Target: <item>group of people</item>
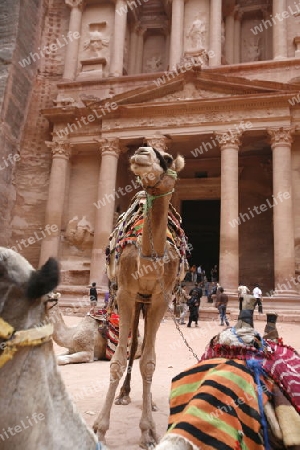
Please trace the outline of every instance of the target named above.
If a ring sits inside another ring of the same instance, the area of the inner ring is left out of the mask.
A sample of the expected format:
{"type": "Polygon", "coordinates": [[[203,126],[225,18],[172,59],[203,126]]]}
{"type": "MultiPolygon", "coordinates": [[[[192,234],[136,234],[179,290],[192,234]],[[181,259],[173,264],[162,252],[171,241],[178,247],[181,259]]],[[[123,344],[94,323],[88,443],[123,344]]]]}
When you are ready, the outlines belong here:
{"type": "MultiPolygon", "coordinates": [[[[202,264],[197,265],[192,265],[186,275],[185,280],[187,282],[199,283],[204,282],[202,283],[207,283],[209,282],[209,278],[206,273],[205,269],[204,269],[202,264]]],[[[218,280],[219,275],[218,271],[218,267],[219,266],[215,265],[211,268],[210,273],[210,281],[213,282],[217,282],[218,280]]]]}
{"type": "MultiPolygon", "coordinates": [[[[224,292],[224,288],[216,282],[208,283],[211,287],[207,288],[205,284],[203,281],[199,283],[195,283],[195,286],[187,293],[183,286],[179,286],[175,293],[174,308],[179,308],[179,319],[178,317],[179,324],[185,324],[185,318],[189,309],[189,318],[187,326],[190,327],[194,321],[197,328],[198,325],[200,301],[203,294],[203,287],[205,290],[205,296],[207,296],[207,302],[214,303],[219,312],[220,320],[220,326],[229,326],[229,322],[226,313],[228,301],[228,295],[224,292]]],[[[261,315],[263,313],[262,298],[262,292],[258,284],[256,284],[251,294],[256,298],[255,307],[258,305],[258,311],[261,315]]],[[[239,310],[242,310],[244,296],[250,294],[250,289],[241,282],[238,287],[239,310]]]]}
{"type": "MultiPolygon", "coordinates": [[[[254,308],[258,305],[258,310],[259,314],[263,314],[263,310],[262,301],[263,301],[262,292],[259,285],[255,283],[252,293],[256,300],[254,308]]],[[[241,312],[244,296],[250,294],[250,290],[244,283],[240,282],[238,289],[239,309],[241,312]]]]}

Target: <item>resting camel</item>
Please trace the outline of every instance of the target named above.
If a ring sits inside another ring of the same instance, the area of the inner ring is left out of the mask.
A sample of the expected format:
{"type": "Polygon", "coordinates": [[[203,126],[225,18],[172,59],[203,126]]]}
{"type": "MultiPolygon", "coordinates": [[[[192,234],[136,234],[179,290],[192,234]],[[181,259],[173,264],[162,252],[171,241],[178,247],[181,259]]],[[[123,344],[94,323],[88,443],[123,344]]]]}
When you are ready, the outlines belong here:
{"type": "Polygon", "coordinates": [[[59,270],[57,261],[51,257],[38,272],[19,254],[10,249],[0,248],[0,371],[1,375],[0,392],[1,403],[0,414],[0,450],[51,450],[55,449],[64,450],[98,450],[102,447],[91,430],[87,428],[83,420],[74,407],[59,373],[51,339],[52,325],[48,323],[46,315],[46,294],[57,286],[59,279],[59,270]]]}
{"type": "Polygon", "coordinates": [[[211,450],[215,449],[230,450],[269,450],[300,450],[300,356],[291,348],[282,344],[276,328],[276,313],[271,313],[262,339],[253,327],[253,313],[255,298],[251,296],[245,296],[237,324],[224,330],[212,339],[199,363],[177,375],[172,381],[170,400],[170,411],[168,431],[155,450],[211,450]]]}
{"type": "MultiPolygon", "coordinates": [[[[75,326],[69,327],[65,324],[61,311],[57,302],[48,308],[49,320],[53,325],[53,340],[60,346],[67,348],[65,353],[57,356],[58,365],[63,365],[77,363],[88,363],[97,360],[108,360],[106,351],[107,345],[107,335],[108,327],[105,319],[96,319],[88,314],[75,326]]],[[[140,337],[138,337],[138,349],[134,358],[140,357],[141,347],[142,342],[140,337]]],[[[52,295],[49,300],[54,300],[52,295]]]]}
{"type": "MultiPolygon", "coordinates": [[[[131,158],[131,170],[140,178],[144,191],[137,194],[127,212],[121,217],[111,237],[108,259],[108,275],[111,281],[118,284],[117,301],[120,318],[120,330],[119,343],[110,367],[110,384],[103,407],[94,424],[94,429],[100,441],[104,442],[105,434],[109,427],[111,409],[119,382],[126,368],[126,344],[129,331],[132,328],[134,341],[134,331],[137,327],[141,309],[143,309],[145,323],[144,336],[140,366],[143,383],[143,395],[142,414],[140,422],[141,436],[140,446],[147,449],[152,448],[158,441],[152,414],[152,406],[151,385],[156,363],[155,346],[156,335],[171,298],[172,292],[177,279],[182,279],[184,275],[183,262],[185,254],[185,239],[181,230],[177,213],[169,206],[178,172],[184,167],[184,160],[179,155],[175,160],[168,154],[156,150],[151,147],[140,147],[131,158]],[[172,236],[169,225],[170,221],[177,226],[178,234],[172,236]]],[[[119,403],[127,403],[130,389],[130,371],[119,395],[119,403]]],[[[129,359],[129,368],[132,363],[132,358],[129,359]]]]}
{"type": "Polygon", "coordinates": [[[65,323],[58,304],[56,304],[49,308],[50,321],[53,325],[53,340],[59,345],[67,348],[66,353],[57,356],[58,365],[63,365],[75,363],[86,363],[105,359],[107,340],[99,331],[99,322],[87,314],[76,326],[68,327],[65,323]]]}

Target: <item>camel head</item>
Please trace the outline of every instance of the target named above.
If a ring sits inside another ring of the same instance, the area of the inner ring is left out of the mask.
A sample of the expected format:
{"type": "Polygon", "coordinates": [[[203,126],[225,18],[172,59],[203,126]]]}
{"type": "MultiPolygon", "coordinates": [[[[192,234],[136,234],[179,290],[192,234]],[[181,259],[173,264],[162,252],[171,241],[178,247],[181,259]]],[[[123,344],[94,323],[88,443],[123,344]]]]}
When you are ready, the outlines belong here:
{"type": "Polygon", "coordinates": [[[184,158],[180,155],[175,159],[169,154],[163,151],[159,151],[151,147],[139,147],[131,158],[130,157],[131,169],[135,175],[139,176],[143,187],[146,190],[150,188],[157,188],[157,193],[167,192],[173,188],[179,171],[183,169],[184,165],[184,158]]]}
{"type": "Polygon", "coordinates": [[[0,247],[0,317],[9,324],[16,330],[23,330],[34,326],[40,323],[44,320],[46,309],[46,300],[43,296],[54,289],[57,285],[59,281],[59,270],[58,263],[54,258],[50,258],[39,270],[35,270],[26,259],[16,252],[10,249],[0,247]]]}

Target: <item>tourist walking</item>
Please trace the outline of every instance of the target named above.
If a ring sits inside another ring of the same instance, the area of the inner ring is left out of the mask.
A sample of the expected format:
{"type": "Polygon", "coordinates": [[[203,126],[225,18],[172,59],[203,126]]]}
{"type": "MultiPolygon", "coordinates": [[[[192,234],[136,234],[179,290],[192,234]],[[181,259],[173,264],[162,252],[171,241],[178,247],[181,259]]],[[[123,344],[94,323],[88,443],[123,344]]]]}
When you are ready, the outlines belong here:
{"type": "Polygon", "coordinates": [[[187,302],[188,307],[190,312],[189,321],[187,326],[191,328],[191,324],[194,320],[196,328],[198,325],[199,314],[199,310],[202,294],[202,288],[196,283],[194,288],[190,290],[189,294],[190,296],[189,300],[187,302]]]}
{"type": "Polygon", "coordinates": [[[90,297],[90,301],[91,311],[93,314],[95,311],[95,307],[97,306],[98,296],[96,286],[96,282],[93,282],[89,292],[90,297]]]}
{"type": "Polygon", "coordinates": [[[227,294],[224,293],[224,291],[223,287],[219,287],[217,297],[216,303],[216,307],[218,308],[220,316],[220,326],[224,326],[224,321],[228,327],[229,326],[229,322],[226,315],[226,311],[228,302],[228,298],[227,294]]]}
{"type": "Polygon", "coordinates": [[[256,301],[254,305],[254,310],[256,306],[257,304],[258,306],[258,310],[259,314],[261,314],[263,313],[262,300],[262,292],[258,284],[255,284],[255,286],[253,290],[253,295],[256,299],[256,301]]]}
{"type": "Polygon", "coordinates": [[[244,283],[240,282],[238,288],[238,292],[239,306],[239,310],[242,311],[242,305],[245,294],[246,295],[250,293],[250,289],[246,286],[245,287],[244,283]]]}

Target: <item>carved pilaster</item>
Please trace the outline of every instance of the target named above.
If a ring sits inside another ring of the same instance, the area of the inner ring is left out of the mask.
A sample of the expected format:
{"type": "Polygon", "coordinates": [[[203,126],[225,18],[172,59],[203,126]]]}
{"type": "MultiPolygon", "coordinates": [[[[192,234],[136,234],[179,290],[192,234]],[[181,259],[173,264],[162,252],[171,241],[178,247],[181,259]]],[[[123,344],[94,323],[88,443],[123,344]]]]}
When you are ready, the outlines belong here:
{"type": "Polygon", "coordinates": [[[55,141],[45,141],[46,144],[51,150],[53,158],[60,158],[69,159],[71,155],[73,146],[74,145],[67,141],[57,140],[55,141]]]}
{"type": "Polygon", "coordinates": [[[71,8],[78,8],[82,10],[84,10],[83,9],[85,5],[85,1],[87,0],[65,0],[65,4],[71,8]]]}
{"type": "Polygon", "coordinates": [[[168,146],[170,143],[170,139],[164,136],[153,136],[151,137],[147,137],[145,138],[147,143],[147,145],[160,151],[168,151],[168,146]]]}
{"type": "Polygon", "coordinates": [[[271,145],[272,149],[278,145],[282,146],[283,145],[291,145],[293,141],[293,136],[291,135],[295,132],[296,128],[297,127],[281,127],[277,128],[268,128],[267,131],[271,138],[271,145]]]}

